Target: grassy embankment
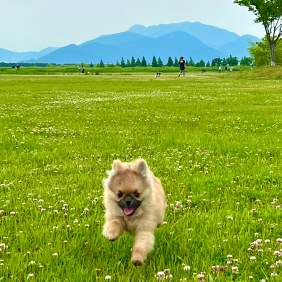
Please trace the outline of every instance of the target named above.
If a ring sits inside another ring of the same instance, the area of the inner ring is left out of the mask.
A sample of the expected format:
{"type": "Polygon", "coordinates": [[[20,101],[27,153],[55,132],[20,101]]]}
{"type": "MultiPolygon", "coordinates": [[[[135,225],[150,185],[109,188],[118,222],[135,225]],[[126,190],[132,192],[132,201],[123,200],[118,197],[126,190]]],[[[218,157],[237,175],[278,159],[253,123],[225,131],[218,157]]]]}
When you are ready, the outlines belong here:
{"type": "Polygon", "coordinates": [[[162,77],[105,75],[101,76],[0,76],[0,194],[0,281],[94,281],[98,275],[103,282],[108,274],[112,281],[155,281],[155,274],[169,268],[174,281],[199,281],[199,275],[204,275],[208,281],[258,281],[266,277],[271,281],[281,281],[282,272],[279,260],[281,255],[281,182],[282,160],[281,156],[282,122],[282,80],[264,80],[224,79],[218,74],[203,75],[190,73],[186,78],[162,77]],[[152,170],[161,180],[167,196],[166,225],[157,230],[155,248],[149,255],[144,265],[137,268],[130,264],[131,249],[133,238],[125,234],[115,242],[109,242],[101,235],[104,218],[102,181],[115,158],[128,162],[139,157],[145,158],[152,170]],[[215,273],[212,266],[221,266],[221,270],[215,273]],[[277,274],[276,279],[270,277],[273,273],[277,274]]]}

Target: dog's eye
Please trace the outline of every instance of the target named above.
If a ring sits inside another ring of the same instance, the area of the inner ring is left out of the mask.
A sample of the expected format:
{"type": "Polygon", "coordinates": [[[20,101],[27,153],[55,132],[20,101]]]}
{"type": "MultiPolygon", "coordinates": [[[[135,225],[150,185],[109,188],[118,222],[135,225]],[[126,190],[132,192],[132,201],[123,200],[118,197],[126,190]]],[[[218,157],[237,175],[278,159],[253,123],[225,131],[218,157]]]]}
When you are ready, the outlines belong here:
{"type": "Polygon", "coordinates": [[[138,192],[134,192],[134,195],[137,199],[139,197],[139,193],[138,192]]]}
{"type": "Polygon", "coordinates": [[[121,192],[120,193],[119,191],[118,196],[120,199],[123,195],[123,193],[121,192]]]}

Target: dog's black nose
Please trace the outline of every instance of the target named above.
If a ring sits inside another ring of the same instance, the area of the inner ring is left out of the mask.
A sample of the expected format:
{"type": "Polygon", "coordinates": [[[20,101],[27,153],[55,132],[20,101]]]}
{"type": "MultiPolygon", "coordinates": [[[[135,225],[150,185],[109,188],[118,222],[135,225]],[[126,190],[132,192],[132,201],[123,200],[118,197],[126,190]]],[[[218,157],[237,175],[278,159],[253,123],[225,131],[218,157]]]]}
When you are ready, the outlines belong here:
{"type": "Polygon", "coordinates": [[[127,205],[129,208],[132,203],[132,199],[130,197],[126,197],[125,200],[126,207],[127,205]]]}

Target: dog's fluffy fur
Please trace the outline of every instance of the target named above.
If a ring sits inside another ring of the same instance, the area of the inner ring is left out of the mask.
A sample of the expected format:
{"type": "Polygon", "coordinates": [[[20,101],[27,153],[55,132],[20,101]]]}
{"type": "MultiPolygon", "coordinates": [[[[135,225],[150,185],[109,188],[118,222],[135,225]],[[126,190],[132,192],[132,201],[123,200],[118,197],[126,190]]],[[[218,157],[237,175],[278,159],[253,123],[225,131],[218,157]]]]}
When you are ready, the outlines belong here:
{"type": "Polygon", "coordinates": [[[154,176],[147,166],[146,161],[142,159],[129,163],[123,163],[119,160],[114,161],[108,178],[104,180],[104,203],[106,208],[105,221],[103,231],[103,235],[107,238],[112,241],[116,240],[125,230],[135,236],[135,240],[131,260],[133,264],[138,265],[143,264],[148,253],[153,249],[154,243],[154,230],[162,224],[166,208],[165,195],[160,180],[154,176]]]}

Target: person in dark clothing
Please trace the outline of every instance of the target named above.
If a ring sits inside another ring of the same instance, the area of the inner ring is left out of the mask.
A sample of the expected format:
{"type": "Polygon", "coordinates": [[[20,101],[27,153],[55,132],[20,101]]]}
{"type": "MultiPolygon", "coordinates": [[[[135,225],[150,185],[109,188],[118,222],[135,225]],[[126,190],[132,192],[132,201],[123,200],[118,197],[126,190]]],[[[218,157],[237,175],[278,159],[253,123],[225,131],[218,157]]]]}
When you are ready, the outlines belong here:
{"type": "Polygon", "coordinates": [[[182,72],[184,78],[185,74],[186,63],[184,59],[184,57],[181,57],[179,61],[179,67],[180,69],[178,77],[180,77],[180,76],[182,72]]]}
{"type": "Polygon", "coordinates": [[[83,65],[82,69],[82,73],[85,73],[85,69],[83,65]]]}

